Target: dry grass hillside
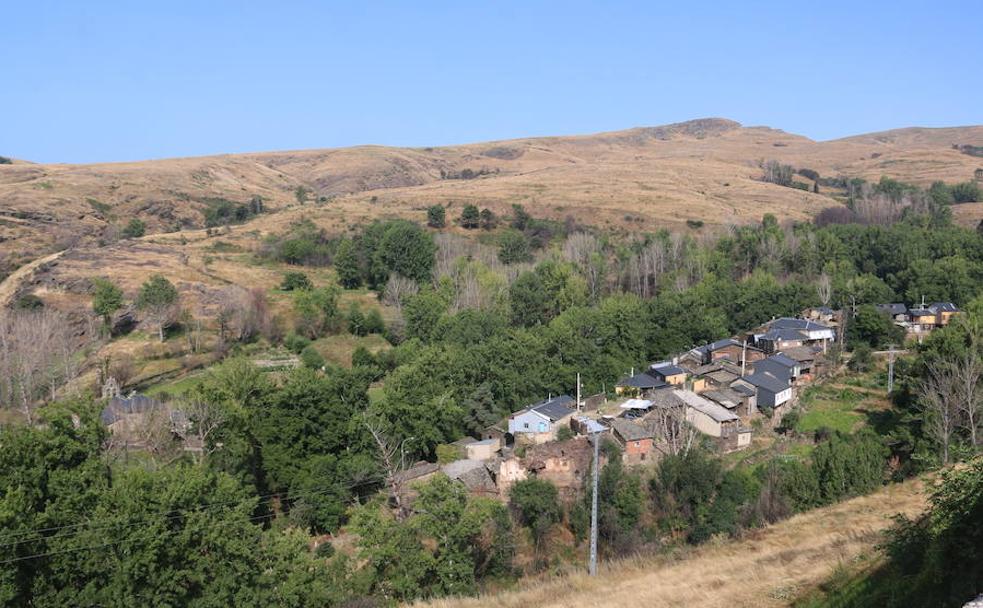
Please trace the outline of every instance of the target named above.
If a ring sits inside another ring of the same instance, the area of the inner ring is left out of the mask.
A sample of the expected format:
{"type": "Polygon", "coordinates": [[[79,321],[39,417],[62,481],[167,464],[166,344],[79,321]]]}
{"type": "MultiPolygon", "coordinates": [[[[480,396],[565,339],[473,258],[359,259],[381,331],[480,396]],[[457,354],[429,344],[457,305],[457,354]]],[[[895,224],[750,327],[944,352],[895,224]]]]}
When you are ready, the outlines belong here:
{"type": "Polygon", "coordinates": [[[44,165],[20,161],[0,166],[0,273],[7,273],[32,259],[75,245],[110,241],[132,217],[146,221],[150,233],[202,227],[204,207],[220,198],[239,204],[261,195],[269,211],[251,224],[261,230],[306,213],[325,226],[343,226],[381,215],[421,216],[421,208],[438,202],[450,206],[452,218],[463,204],[473,203],[504,213],[512,203],[523,203],[538,215],[562,219],[569,216],[592,225],[646,229],[697,220],[719,225],[759,219],[767,211],[782,218],[803,219],[835,201],[827,196],[763,183],[758,165],[761,160],[774,159],[830,175],[861,176],[876,179],[883,175],[927,185],[931,180],[965,181],[983,161],[953,149],[953,144],[983,146],[983,126],[942,129],[905,129],[822,142],[764,127],[745,127],[725,119],[702,119],[679,124],[583,136],[534,138],[437,148],[399,148],[365,146],[341,149],[262,153],[86,165],[44,165]],[[298,187],[310,192],[310,202],[301,206],[296,195],[298,187]]]}
{"type": "Polygon", "coordinates": [[[640,558],[602,565],[598,577],[592,578],[581,573],[541,580],[527,580],[517,590],[475,598],[438,600],[425,605],[434,608],[522,608],[530,606],[571,608],[613,606],[686,607],[746,607],[764,608],[787,606],[796,598],[827,579],[838,566],[851,562],[879,541],[881,531],[891,524],[891,516],[899,512],[913,517],[926,507],[924,481],[912,480],[901,484],[890,486],[876,493],[796,516],[778,524],[752,533],[742,540],[707,545],[677,558],[640,558]]]}

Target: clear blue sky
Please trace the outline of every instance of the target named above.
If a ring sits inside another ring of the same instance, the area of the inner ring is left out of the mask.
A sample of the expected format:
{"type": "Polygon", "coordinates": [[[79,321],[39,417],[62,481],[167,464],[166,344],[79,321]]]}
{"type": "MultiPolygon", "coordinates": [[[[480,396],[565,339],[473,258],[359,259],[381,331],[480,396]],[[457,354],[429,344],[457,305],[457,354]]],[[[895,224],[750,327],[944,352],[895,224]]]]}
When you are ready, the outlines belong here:
{"type": "Polygon", "coordinates": [[[93,162],[237,152],[344,146],[365,143],[423,146],[537,135],[572,134],[661,124],[708,116],[728,117],[749,125],[767,125],[821,139],[905,126],[947,126],[983,123],[983,2],[693,2],[336,2],[99,2],[5,2],[0,12],[0,154],[44,162],[93,162]]]}

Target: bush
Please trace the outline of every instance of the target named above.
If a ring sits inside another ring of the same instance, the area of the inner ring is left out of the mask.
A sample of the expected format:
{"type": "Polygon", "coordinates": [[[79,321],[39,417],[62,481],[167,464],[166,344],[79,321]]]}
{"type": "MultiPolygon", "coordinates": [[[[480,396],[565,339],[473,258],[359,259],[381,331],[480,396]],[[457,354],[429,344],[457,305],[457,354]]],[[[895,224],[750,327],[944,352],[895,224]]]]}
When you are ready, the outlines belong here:
{"type": "Polygon", "coordinates": [[[301,363],[306,367],[312,369],[320,369],[325,366],[325,360],[323,357],[313,346],[309,345],[302,350],[300,354],[301,363]]]}
{"type": "Polygon", "coordinates": [[[794,432],[798,425],[800,420],[800,413],[797,411],[791,411],[784,415],[779,425],[776,429],[777,432],[784,434],[788,434],[794,432]]]}
{"type": "Polygon", "coordinates": [[[0,164],[12,164],[13,160],[9,158],[4,156],[0,156],[0,164]]]}
{"type": "Polygon", "coordinates": [[[294,333],[289,333],[284,340],[284,345],[287,349],[296,354],[299,354],[311,344],[311,340],[304,336],[294,333]]]}
{"type": "Polygon", "coordinates": [[[477,207],[469,204],[464,207],[460,216],[460,225],[466,229],[473,229],[479,227],[480,223],[480,213],[477,207]]]}
{"type": "Polygon", "coordinates": [[[313,288],[313,284],[305,273],[301,272],[287,272],[284,276],[281,285],[281,289],[285,291],[302,290],[308,290],[313,288]]]}
{"type": "Polygon", "coordinates": [[[378,308],[371,308],[365,316],[364,326],[367,334],[384,334],[386,330],[385,323],[378,308]]]}
{"type": "Polygon", "coordinates": [[[854,348],[851,358],[848,364],[849,369],[856,372],[861,373],[869,371],[873,365],[872,349],[868,344],[862,342],[854,348]]]}
{"type": "Polygon", "coordinates": [[[527,263],[533,260],[529,239],[522,233],[515,230],[510,230],[502,234],[500,241],[500,246],[498,256],[499,260],[504,264],[527,263]]]}
{"type": "Polygon", "coordinates": [[[15,308],[19,310],[36,310],[44,307],[43,301],[37,296],[33,294],[25,294],[17,299],[15,303],[15,308]]]}
{"type": "Polygon", "coordinates": [[[970,181],[956,184],[951,187],[952,196],[955,203],[978,202],[982,200],[980,186],[975,182],[970,181]]]}
{"type": "Polygon", "coordinates": [[[686,220],[686,224],[689,228],[694,229],[698,229],[704,227],[704,222],[701,220],[694,220],[690,219],[686,220]]]}
{"type": "Polygon", "coordinates": [[[352,305],[347,316],[347,327],[350,334],[357,336],[363,336],[368,333],[366,328],[365,317],[361,311],[356,305],[352,305]]]}
{"type": "Polygon", "coordinates": [[[572,428],[568,426],[563,426],[558,429],[556,437],[558,441],[566,441],[576,436],[572,428]]]}
{"type": "Polygon", "coordinates": [[[146,224],[141,220],[137,218],[132,218],[121,232],[122,238],[136,238],[144,236],[146,231],[146,224]]]}
{"type": "Polygon", "coordinates": [[[440,229],[446,227],[446,213],[445,208],[441,205],[433,205],[427,208],[427,225],[432,228],[440,229]]]}

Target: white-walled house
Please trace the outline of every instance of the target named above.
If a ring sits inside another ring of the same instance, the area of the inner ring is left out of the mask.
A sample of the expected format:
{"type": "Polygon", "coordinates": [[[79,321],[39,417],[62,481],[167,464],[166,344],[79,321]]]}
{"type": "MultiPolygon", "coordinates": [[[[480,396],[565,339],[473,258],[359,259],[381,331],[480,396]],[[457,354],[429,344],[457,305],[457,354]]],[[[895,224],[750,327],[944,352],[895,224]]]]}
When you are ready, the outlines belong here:
{"type": "Polygon", "coordinates": [[[526,442],[541,443],[554,440],[559,429],[563,426],[569,426],[572,418],[576,413],[574,399],[567,395],[561,395],[533,405],[510,416],[508,423],[508,430],[517,441],[521,439],[526,442]]]}

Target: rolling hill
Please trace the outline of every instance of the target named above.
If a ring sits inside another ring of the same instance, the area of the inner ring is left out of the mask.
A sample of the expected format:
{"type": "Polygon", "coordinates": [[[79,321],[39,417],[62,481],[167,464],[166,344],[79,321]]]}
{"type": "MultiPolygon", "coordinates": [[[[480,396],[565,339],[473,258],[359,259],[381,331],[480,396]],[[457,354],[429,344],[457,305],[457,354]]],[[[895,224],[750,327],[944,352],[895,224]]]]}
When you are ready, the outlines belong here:
{"type": "Polygon", "coordinates": [[[766,211],[785,219],[806,219],[822,207],[837,204],[831,197],[761,182],[759,162],[774,159],[829,176],[840,175],[877,179],[882,175],[926,185],[934,180],[966,181],[983,161],[954,149],[953,145],[983,145],[983,126],[936,129],[910,128],[822,142],[764,127],[745,127],[728,119],[710,118],[663,126],[581,136],[532,138],[435,148],[402,148],[366,146],[339,149],[259,153],[88,165],[38,164],[22,161],[0,165],[0,277],[41,256],[74,246],[112,242],[121,227],[134,217],[145,221],[150,233],[202,228],[205,208],[226,201],[239,205],[261,196],[268,212],[251,221],[251,227],[264,232],[303,214],[328,228],[338,228],[383,215],[422,217],[421,208],[438,202],[449,206],[451,218],[468,202],[504,213],[512,203],[523,203],[537,215],[561,219],[570,217],[592,225],[646,230],[698,220],[718,225],[758,220],[766,211]]]}

